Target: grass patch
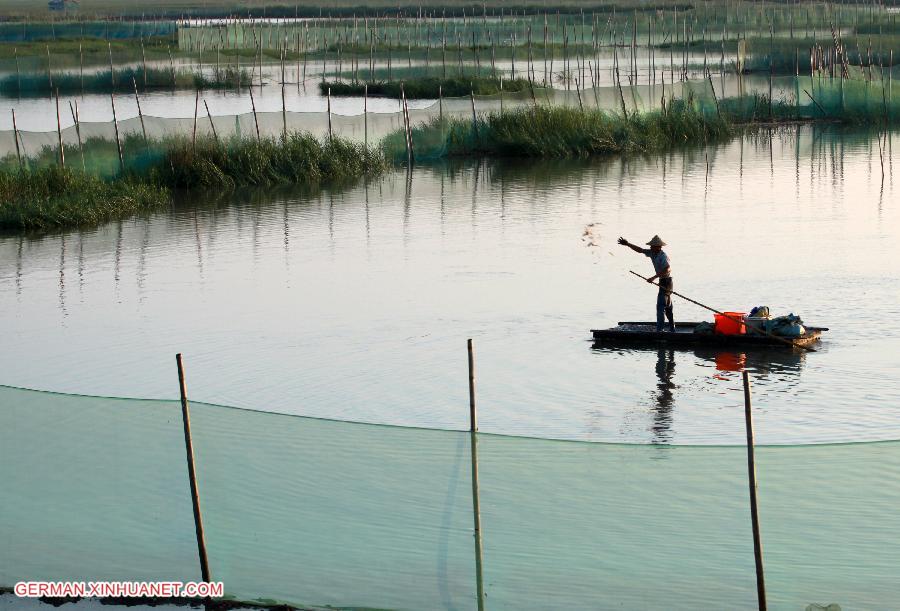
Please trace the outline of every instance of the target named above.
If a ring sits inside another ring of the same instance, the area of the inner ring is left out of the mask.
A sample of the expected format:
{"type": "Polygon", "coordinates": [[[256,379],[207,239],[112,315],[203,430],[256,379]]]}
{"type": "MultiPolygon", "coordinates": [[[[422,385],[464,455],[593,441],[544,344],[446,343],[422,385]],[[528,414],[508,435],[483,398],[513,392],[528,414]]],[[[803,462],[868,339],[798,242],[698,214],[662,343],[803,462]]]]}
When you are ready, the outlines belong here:
{"type": "MultiPolygon", "coordinates": [[[[404,81],[394,80],[374,80],[366,82],[356,82],[324,81],[319,84],[320,91],[325,95],[330,87],[332,96],[363,96],[367,85],[369,95],[396,98],[400,97],[402,87],[408,99],[431,99],[438,98],[439,94],[448,97],[468,96],[471,92],[477,95],[496,95],[500,93],[501,82],[499,78],[474,76],[445,78],[431,77],[414,77],[404,81]]],[[[516,78],[502,81],[503,91],[513,93],[528,90],[529,82],[525,79],[516,78]]]]}
{"type": "MultiPolygon", "coordinates": [[[[413,129],[413,144],[416,158],[431,158],[461,156],[532,157],[547,158],[574,158],[629,153],[645,153],[665,150],[675,146],[697,144],[726,139],[735,133],[731,123],[716,115],[710,116],[694,109],[690,103],[674,99],[666,110],[623,116],[599,110],[581,110],[562,107],[533,106],[482,115],[474,126],[471,119],[436,119],[413,129]]],[[[405,157],[405,140],[401,130],[385,138],[383,145],[388,155],[397,159],[405,157]]]]}
{"type": "Polygon", "coordinates": [[[68,146],[67,168],[56,166],[56,147],[45,146],[20,169],[14,155],[0,161],[0,228],[40,232],[68,227],[97,225],[112,219],[128,217],[170,205],[175,189],[214,189],[220,192],[239,186],[272,186],[282,184],[302,184],[308,186],[340,185],[381,173],[390,166],[381,149],[337,138],[320,140],[308,133],[294,132],[283,138],[234,138],[224,141],[204,137],[193,143],[185,136],[145,142],[141,136],[131,135],[122,143],[126,172],[119,171],[118,153],[114,142],[98,139],[85,141],[85,172],[81,167],[80,154],[68,146]],[[98,173],[117,171],[112,177],[102,178],[98,173]]]}
{"type": "Polygon", "coordinates": [[[339,183],[379,174],[389,167],[386,158],[379,149],[339,138],[319,140],[310,133],[288,133],[287,138],[238,139],[222,142],[209,138],[200,139],[193,147],[189,139],[175,139],[170,141],[164,159],[146,172],[155,181],[177,188],[226,188],[249,185],[273,185],[283,183],[339,183]]]}
{"type": "Polygon", "coordinates": [[[233,89],[250,86],[251,73],[243,69],[239,71],[232,67],[227,67],[210,77],[198,72],[193,72],[154,68],[125,68],[113,71],[93,72],[82,75],[76,72],[61,72],[48,74],[28,73],[19,75],[11,74],[0,79],[0,94],[12,96],[46,96],[58,90],[60,94],[76,94],[81,92],[102,93],[133,93],[135,82],[139,90],[182,89],[233,89]]]}
{"type": "Polygon", "coordinates": [[[111,182],[71,169],[50,166],[34,170],[24,169],[9,172],[0,170],[0,228],[31,231],[45,231],[65,227],[97,225],[112,219],[144,213],[167,206],[170,201],[170,193],[168,189],[150,182],[131,178],[111,182]]]}

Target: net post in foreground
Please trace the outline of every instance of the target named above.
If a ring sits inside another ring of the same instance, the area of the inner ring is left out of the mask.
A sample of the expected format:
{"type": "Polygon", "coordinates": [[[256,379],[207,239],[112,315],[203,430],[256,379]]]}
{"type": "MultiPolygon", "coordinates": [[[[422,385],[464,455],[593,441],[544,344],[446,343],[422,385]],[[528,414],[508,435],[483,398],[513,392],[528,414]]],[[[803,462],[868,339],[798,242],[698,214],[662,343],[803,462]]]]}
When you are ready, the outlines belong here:
{"type": "Polygon", "coordinates": [[[742,373],[744,397],[747,444],[748,468],[750,500],[755,562],[758,605],[759,611],[766,611],[767,607],[760,531],[759,522],[757,492],[757,485],[754,450],[754,437],[751,408],[751,390],[748,372],[745,369],[742,373]]]}
{"type": "Polygon", "coordinates": [[[184,371],[181,353],[177,353],[176,358],[178,373],[186,453],[196,534],[202,579],[205,582],[211,582],[204,531],[202,520],[197,482],[190,424],[189,406],[187,398],[184,371]]]}
{"type": "Polygon", "coordinates": [[[483,550],[481,529],[477,448],[477,417],[475,403],[474,368],[474,357],[472,340],[468,339],[467,343],[468,355],[468,369],[470,412],[470,434],[472,494],[475,548],[476,581],[477,611],[484,611],[485,605],[485,600],[483,576],[483,550]]]}

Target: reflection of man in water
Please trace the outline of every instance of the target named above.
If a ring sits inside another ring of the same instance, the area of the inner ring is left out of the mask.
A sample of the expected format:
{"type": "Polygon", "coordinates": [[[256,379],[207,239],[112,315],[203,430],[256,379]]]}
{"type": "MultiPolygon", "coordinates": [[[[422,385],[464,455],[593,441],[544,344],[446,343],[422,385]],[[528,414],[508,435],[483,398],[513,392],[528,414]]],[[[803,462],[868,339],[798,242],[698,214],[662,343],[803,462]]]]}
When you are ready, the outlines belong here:
{"type": "Polygon", "coordinates": [[[656,272],[654,276],[648,278],[648,283],[659,278],[659,289],[656,308],[657,312],[656,328],[657,332],[663,331],[664,315],[669,320],[669,331],[675,332],[675,326],[672,301],[673,282],[669,257],[661,248],[667,244],[656,234],[647,244],[650,248],[644,249],[630,243],[624,238],[620,237],[618,243],[650,258],[656,272]]]}
{"type": "Polygon", "coordinates": [[[674,404],[674,397],[673,390],[676,386],[673,381],[675,363],[673,350],[666,351],[659,349],[656,367],[656,373],[659,381],[657,388],[659,392],[656,398],[657,406],[653,408],[653,423],[651,427],[654,434],[654,442],[665,442],[669,441],[672,418],[672,408],[674,404]]]}

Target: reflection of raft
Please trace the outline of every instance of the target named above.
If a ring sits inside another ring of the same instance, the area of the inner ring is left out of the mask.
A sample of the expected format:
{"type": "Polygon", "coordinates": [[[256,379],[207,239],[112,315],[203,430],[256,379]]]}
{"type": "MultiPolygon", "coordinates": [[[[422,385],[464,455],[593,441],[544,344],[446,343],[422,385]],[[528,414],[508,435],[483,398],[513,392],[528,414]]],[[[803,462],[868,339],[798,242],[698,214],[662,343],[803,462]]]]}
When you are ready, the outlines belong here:
{"type": "MultiPolygon", "coordinates": [[[[729,335],[694,333],[695,328],[701,323],[696,322],[676,323],[676,332],[657,332],[655,322],[619,322],[617,327],[603,330],[591,330],[596,344],[609,345],[645,345],[653,347],[661,345],[676,347],[682,346],[687,347],[703,346],[729,348],[750,348],[754,347],[777,348],[791,348],[784,342],[762,334],[750,332],[739,335],[729,335]]],[[[782,338],[794,346],[807,346],[818,341],[826,328],[806,327],[806,333],[796,338],[782,338]]]]}

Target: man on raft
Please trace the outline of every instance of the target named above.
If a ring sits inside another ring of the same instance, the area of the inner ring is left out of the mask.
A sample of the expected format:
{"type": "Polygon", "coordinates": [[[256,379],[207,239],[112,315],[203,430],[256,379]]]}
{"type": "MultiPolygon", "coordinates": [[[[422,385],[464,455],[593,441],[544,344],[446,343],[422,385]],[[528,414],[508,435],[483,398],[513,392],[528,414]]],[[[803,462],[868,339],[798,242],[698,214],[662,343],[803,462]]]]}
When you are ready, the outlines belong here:
{"type": "Polygon", "coordinates": [[[656,308],[657,317],[656,324],[656,332],[662,332],[664,324],[664,316],[669,320],[669,331],[675,332],[675,327],[672,300],[673,282],[669,257],[661,248],[667,244],[656,234],[647,244],[651,248],[645,249],[630,243],[624,238],[620,237],[618,243],[650,258],[656,274],[646,280],[651,283],[657,278],[659,282],[659,290],[656,308]]]}

